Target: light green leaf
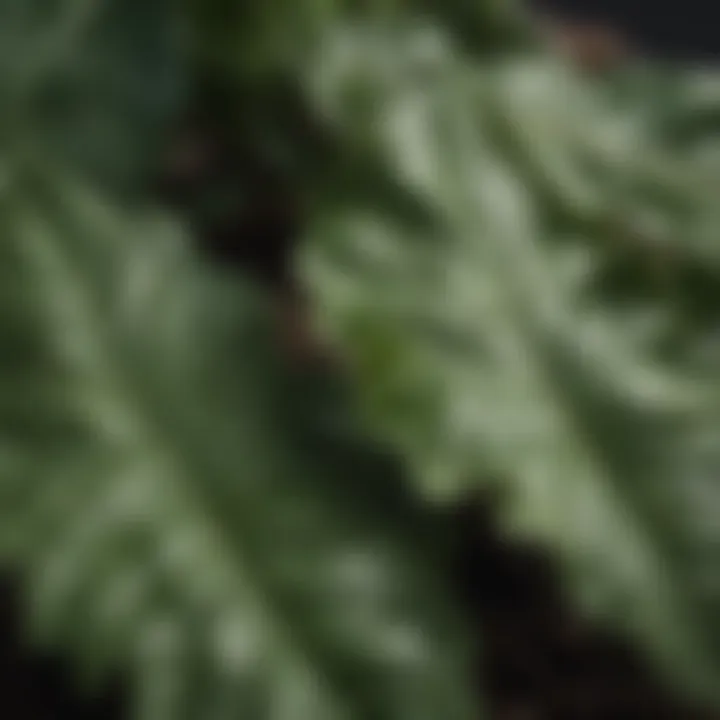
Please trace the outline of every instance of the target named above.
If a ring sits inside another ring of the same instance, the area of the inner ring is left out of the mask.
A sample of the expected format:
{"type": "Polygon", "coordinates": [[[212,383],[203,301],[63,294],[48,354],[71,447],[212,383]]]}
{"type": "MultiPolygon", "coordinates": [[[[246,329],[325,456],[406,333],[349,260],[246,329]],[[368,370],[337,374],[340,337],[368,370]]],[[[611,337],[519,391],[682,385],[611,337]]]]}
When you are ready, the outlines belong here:
{"type": "Polygon", "coordinates": [[[272,349],[263,301],[250,288],[207,275],[174,226],[163,219],[136,216],[106,205],[68,176],[28,171],[15,176],[2,193],[0,209],[0,537],[3,560],[24,574],[34,637],[75,651],[91,679],[113,667],[131,668],[137,676],[137,717],[158,720],[214,720],[466,719],[477,718],[457,615],[417,534],[427,526],[400,490],[393,468],[385,461],[327,434],[340,406],[285,368],[272,349]]]}
{"type": "MultiPolygon", "coordinates": [[[[553,89],[549,68],[499,64],[479,73],[454,60],[452,50],[436,54],[430,67],[408,60],[398,36],[387,42],[384,67],[379,51],[325,71],[318,95],[339,127],[360,138],[384,160],[389,173],[429,207],[429,221],[376,205],[328,206],[309,235],[300,262],[315,303],[318,327],[337,345],[358,383],[368,429],[399,452],[430,497],[448,498],[493,477],[506,491],[505,525],[558,551],[566,567],[569,587],[586,609],[613,620],[642,640],[671,678],[716,701],[720,677],[718,522],[697,520],[717,514],[720,497],[717,452],[711,449],[718,430],[719,376],[702,377],[662,364],[651,352],[655,340],[635,333],[636,323],[593,300],[586,288],[610,243],[609,228],[592,243],[561,243],[547,211],[548,186],[562,205],[605,208],[612,186],[586,170],[588,159],[611,165],[615,156],[582,129],[601,122],[578,101],[553,108],[545,94],[553,89]],[[342,91],[369,69],[381,75],[362,121],[348,112],[342,91]],[[496,135],[503,111],[512,122],[514,151],[496,135]],[[547,172],[544,188],[527,173],[530,164],[547,172]],[[584,121],[578,124],[557,115],[577,112],[584,121]],[[513,98],[530,103],[524,110],[507,102],[513,98]],[[526,74],[526,86],[518,85],[517,69],[526,74]]],[[[576,97],[572,77],[555,69],[556,96],[576,97]]],[[[642,177],[643,165],[630,165],[625,175],[642,177]]]]}

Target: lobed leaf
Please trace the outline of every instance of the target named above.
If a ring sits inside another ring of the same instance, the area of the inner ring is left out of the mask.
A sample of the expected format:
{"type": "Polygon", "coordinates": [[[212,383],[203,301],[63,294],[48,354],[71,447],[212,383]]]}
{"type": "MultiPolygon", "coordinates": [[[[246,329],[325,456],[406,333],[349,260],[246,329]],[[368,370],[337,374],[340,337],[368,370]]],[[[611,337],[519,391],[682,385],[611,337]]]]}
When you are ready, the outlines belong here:
{"type": "MultiPolygon", "coordinates": [[[[341,63],[324,64],[317,87],[321,104],[342,130],[363,142],[428,210],[424,219],[378,203],[327,204],[309,233],[300,260],[315,306],[318,327],[337,345],[358,383],[368,430],[401,453],[428,496],[445,499],[491,479],[506,489],[506,526],[545,543],[562,556],[571,590],[585,608],[611,619],[642,640],[671,678],[718,702],[720,641],[717,624],[717,522],[697,520],[716,514],[720,497],[715,450],[719,385],[716,371],[703,375],[659,359],[653,334],[640,336],[634,323],[588,291],[612,244],[614,224],[584,221],[611,212],[621,187],[630,219],[650,199],[641,187],[658,179],[658,167],[633,154],[620,166],[618,148],[632,149],[625,132],[617,145],[603,143],[612,133],[597,95],[584,91],[564,68],[498,62],[478,71],[460,59],[448,39],[426,34],[371,31],[341,63]],[[359,115],[350,103],[362,78],[365,114],[359,115]],[[548,197],[567,215],[563,221],[548,211],[548,197]],[[562,242],[562,232],[573,232],[576,242],[562,242]]],[[[688,187],[670,177],[667,195],[681,206],[688,187]]],[[[710,208],[700,196],[682,210],[695,219],[710,208]]],[[[681,245],[687,238],[672,232],[667,241],[681,245]]],[[[667,208],[656,199],[650,204],[661,217],[667,208]]]]}
{"type": "Polygon", "coordinates": [[[0,514],[0,547],[6,567],[17,567],[25,578],[32,631],[37,640],[73,650],[91,680],[116,667],[131,669],[137,678],[136,717],[154,720],[268,718],[280,720],[367,718],[427,720],[477,717],[467,672],[465,643],[455,610],[415,534],[427,530],[426,522],[400,490],[396,472],[384,459],[334,438],[324,426],[342,411],[338,399],[292,374],[275,355],[265,320],[264,302],[252,288],[210,274],[187,248],[178,229],[164,219],[141,217],[105,204],[66,173],[26,169],[17,170],[0,199],[0,514]]]}

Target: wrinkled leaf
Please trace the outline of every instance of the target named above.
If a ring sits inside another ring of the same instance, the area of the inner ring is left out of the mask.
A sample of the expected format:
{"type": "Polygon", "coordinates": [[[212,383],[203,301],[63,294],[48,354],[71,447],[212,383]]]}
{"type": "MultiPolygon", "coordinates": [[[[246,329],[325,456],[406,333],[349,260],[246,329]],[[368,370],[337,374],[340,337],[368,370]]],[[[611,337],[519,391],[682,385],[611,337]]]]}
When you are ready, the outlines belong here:
{"type": "Polygon", "coordinates": [[[139,218],[105,205],[66,174],[17,173],[1,202],[0,287],[0,536],[3,559],[25,576],[32,631],[36,640],[74,649],[91,680],[116,666],[137,674],[137,717],[155,720],[264,718],[302,720],[361,718],[428,720],[477,718],[469,688],[463,636],[451,603],[418,534],[428,527],[399,488],[396,472],[387,462],[328,434],[341,408],[331,396],[323,403],[316,387],[310,404],[306,379],[294,377],[276,356],[268,335],[265,305],[251,288],[208,276],[172,224],[158,218],[139,218]]]}
{"type": "MultiPolygon", "coordinates": [[[[709,376],[661,363],[652,351],[657,341],[651,321],[641,334],[638,324],[587,292],[613,241],[610,226],[595,225],[591,244],[581,222],[572,227],[547,212],[549,195],[569,213],[606,213],[618,188],[608,180],[641,181],[658,170],[633,154],[625,167],[618,165],[617,145],[603,144],[603,118],[592,111],[598,97],[577,91],[572,77],[560,69],[499,64],[478,73],[458,60],[448,43],[439,42],[429,61],[416,55],[424,40],[374,34],[374,42],[386,52],[356,53],[344,65],[324,65],[316,88],[326,110],[346,132],[383,158],[388,172],[429,207],[431,218],[422,222],[378,203],[328,204],[309,234],[301,259],[309,291],[315,296],[317,326],[337,345],[357,382],[369,431],[399,451],[428,495],[447,499],[492,477],[506,490],[505,524],[557,551],[565,563],[569,587],[586,609],[615,621],[643,641],[671,677],[715,701],[720,679],[720,644],[716,513],[720,496],[716,441],[719,391],[717,368],[709,376]],[[363,77],[365,116],[350,110],[348,89],[356,87],[363,77]],[[573,229],[580,242],[558,242],[560,229],[573,229]],[[564,95],[569,104],[552,103],[564,95]]],[[[625,197],[629,212],[638,209],[643,195],[625,197]]],[[[701,203],[686,212],[706,212],[701,203]]]]}

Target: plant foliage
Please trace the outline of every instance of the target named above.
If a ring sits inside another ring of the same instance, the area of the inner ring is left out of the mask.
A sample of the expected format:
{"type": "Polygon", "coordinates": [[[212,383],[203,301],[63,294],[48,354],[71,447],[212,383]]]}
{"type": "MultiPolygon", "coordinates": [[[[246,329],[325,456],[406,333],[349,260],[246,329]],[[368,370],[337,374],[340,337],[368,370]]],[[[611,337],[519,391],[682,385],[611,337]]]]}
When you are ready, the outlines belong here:
{"type": "Polygon", "coordinates": [[[500,0],[353,3],[334,0],[296,2],[0,0],[0,224],[0,554],[26,589],[29,632],[37,642],[68,650],[92,684],[118,670],[134,676],[136,717],[151,720],[471,720],[481,713],[471,678],[473,645],[443,564],[444,536],[435,509],[480,487],[500,488],[505,531],[525,535],[558,555],[572,596],[582,609],[624,629],[684,691],[720,706],[719,470],[717,442],[720,390],[715,338],[720,280],[716,72],[640,64],[593,79],[576,72],[543,46],[520,7],[500,0]],[[167,133],[177,125],[184,99],[207,81],[222,95],[241,139],[293,187],[307,221],[298,231],[297,269],[313,302],[313,324],[335,350],[339,366],[320,378],[284,359],[272,331],[271,297],[251,279],[205,262],[181,227],[188,216],[167,217],[150,190],[167,133]],[[300,118],[324,137],[322,154],[298,128],[300,118]]]}
{"type": "Polygon", "coordinates": [[[359,113],[351,103],[353,87],[370,88],[359,127],[391,173],[425,207],[424,217],[365,203],[329,206],[310,232],[303,256],[307,285],[316,296],[320,327],[341,347],[360,388],[369,429],[398,448],[429,497],[451,498],[476,483],[496,482],[506,493],[506,525],[554,548],[565,560],[568,581],[583,607],[614,618],[644,641],[675,678],[713,697],[718,684],[717,590],[714,585],[717,482],[718,375],[666,349],[681,312],[673,292],[655,300],[598,298],[597,286],[617,242],[640,244],[640,271],[664,251],[681,263],[701,262],[717,278],[716,208],[712,166],[701,167],[695,156],[670,150],[643,114],[615,109],[602,88],[589,88],[558,62],[532,63],[511,58],[482,67],[467,63],[447,38],[433,31],[385,36],[371,28],[355,54],[324,61],[317,86],[328,113],[352,132],[359,113]]]}
{"type": "Polygon", "coordinates": [[[2,261],[3,427],[3,550],[10,563],[20,562],[28,583],[32,627],[38,638],[74,646],[91,676],[126,659],[135,662],[140,684],[139,718],[256,717],[470,717],[462,684],[461,645],[441,589],[430,580],[411,546],[383,516],[385,509],[413,515],[389,489],[374,489],[388,466],[336,440],[330,447],[317,420],[300,405],[303,384],[285,375],[262,328],[262,306],[248,289],[205,277],[167,222],[122,215],[70,181],[68,177],[18,179],[4,192],[2,261]]]}

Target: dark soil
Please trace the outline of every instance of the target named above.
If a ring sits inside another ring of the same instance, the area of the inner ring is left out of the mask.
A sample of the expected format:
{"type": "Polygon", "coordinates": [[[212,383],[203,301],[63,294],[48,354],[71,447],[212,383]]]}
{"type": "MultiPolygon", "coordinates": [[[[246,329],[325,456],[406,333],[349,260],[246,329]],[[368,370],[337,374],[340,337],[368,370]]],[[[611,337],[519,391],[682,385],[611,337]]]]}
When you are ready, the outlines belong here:
{"type": "Polygon", "coordinates": [[[488,507],[467,504],[458,510],[457,518],[464,540],[459,557],[459,582],[476,617],[484,653],[480,682],[490,700],[491,720],[716,720],[720,715],[704,712],[673,694],[641,658],[630,643],[578,617],[565,600],[557,566],[548,557],[533,547],[507,543],[495,528],[488,507]]]}
{"type": "MultiPolygon", "coordinates": [[[[478,638],[483,650],[478,675],[478,690],[485,695],[492,720],[718,720],[719,715],[702,712],[671,693],[628,644],[577,617],[562,599],[562,587],[552,562],[535,549],[506,543],[494,529],[491,517],[480,505],[467,504],[456,511],[453,521],[462,539],[456,559],[459,586],[477,623],[478,638]]],[[[2,717],[12,720],[126,720],[126,698],[121,688],[108,690],[97,699],[82,697],[68,668],[58,660],[43,659],[26,647],[18,631],[20,621],[17,597],[8,583],[0,589],[0,689],[2,717]]]]}

